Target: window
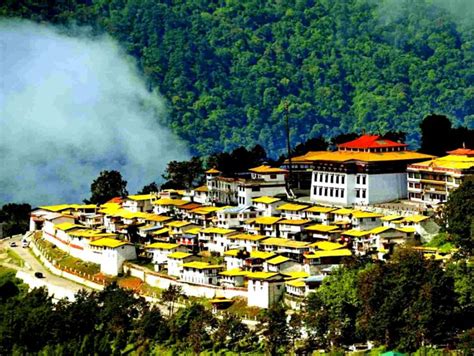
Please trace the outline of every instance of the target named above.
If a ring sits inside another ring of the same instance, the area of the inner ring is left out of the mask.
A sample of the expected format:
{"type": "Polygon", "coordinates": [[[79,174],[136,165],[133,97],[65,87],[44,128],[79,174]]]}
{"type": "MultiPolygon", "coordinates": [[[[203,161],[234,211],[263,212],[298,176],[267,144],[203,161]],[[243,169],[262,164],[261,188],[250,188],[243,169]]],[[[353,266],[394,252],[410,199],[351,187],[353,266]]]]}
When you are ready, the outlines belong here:
{"type": "Polygon", "coordinates": [[[365,185],[366,183],[366,176],[363,176],[362,179],[362,184],[365,185]]]}
{"type": "Polygon", "coordinates": [[[362,198],[366,198],[366,190],[364,190],[366,189],[362,190],[362,198]]]}
{"type": "Polygon", "coordinates": [[[341,184],[344,184],[345,178],[345,176],[341,176],[341,184]]]}
{"type": "Polygon", "coordinates": [[[277,177],[277,175],[275,174],[271,174],[270,177],[270,179],[276,179],[277,177]]]}
{"type": "Polygon", "coordinates": [[[313,188],[313,194],[316,195],[317,195],[317,188],[319,187],[315,186],[313,188]]]}
{"type": "Polygon", "coordinates": [[[327,186],[324,190],[324,196],[328,196],[328,189],[327,186]]]}
{"type": "Polygon", "coordinates": [[[326,174],[325,175],[325,182],[328,183],[329,176],[328,178],[328,176],[330,175],[326,174]]]}
{"type": "Polygon", "coordinates": [[[358,189],[356,189],[356,198],[360,198],[360,190],[358,189]]]}
{"type": "Polygon", "coordinates": [[[319,187],[319,195],[322,196],[323,194],[323,188],[321,187],[319,187]]]}
{"type": "Polygon", "coordinates": [[[331,184],[334,183],[334,175],[331,174],[330,178],[330,182],[331,184]]]}
{"type": "Polygon", "coordinates": [[[338,184],[339,184],[339,175],[336,175],[335,179],[335,183],[338,184]]]}
{"type": "Polygon", "coordinates": [[[260,191],[260,187],[252,187],[252,190],[253,192],[260,191]]]}
{"type": "Polygon", "coordinates": [[[339,189],[335,189],[335,197],[338,198],[339,194],[339,189]]]}
{"type": "Polygon", "coordinates": [[[334,194],[334,190],[332,187],[330,190],[330,195],[332,198],[334,194]]]}
{"type": "Polygon", "coordinates": [[[344,198],[344,189],[342,189],[341,192],[341,198],[344,198]]]}

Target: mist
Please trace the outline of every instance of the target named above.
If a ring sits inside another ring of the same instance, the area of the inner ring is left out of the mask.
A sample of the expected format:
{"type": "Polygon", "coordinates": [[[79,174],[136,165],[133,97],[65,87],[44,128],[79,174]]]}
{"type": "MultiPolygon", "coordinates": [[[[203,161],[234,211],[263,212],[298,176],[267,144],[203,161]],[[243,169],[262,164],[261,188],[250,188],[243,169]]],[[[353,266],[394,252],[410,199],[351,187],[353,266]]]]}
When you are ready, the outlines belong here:
{"type": "Polygon", "coordinates": [[[166,117],[165,101],[157,94],[148,92],[132,58],[126,55],[110,37],[104,36],[99,38],[88,36],[86,30],[73,31],[77,34],[70,38],[62,29],[25,21],[0,20],[0,205],[9,202],[27,202],[33,205],[79,202],[90,196],[90,184],[102,170],[117,169],[128,182],[127,188],[130,193],[135,192],[144,185],[159,180],[169,160],[183,160],[188,158],[186,146],[165,127],[166,117]]]}

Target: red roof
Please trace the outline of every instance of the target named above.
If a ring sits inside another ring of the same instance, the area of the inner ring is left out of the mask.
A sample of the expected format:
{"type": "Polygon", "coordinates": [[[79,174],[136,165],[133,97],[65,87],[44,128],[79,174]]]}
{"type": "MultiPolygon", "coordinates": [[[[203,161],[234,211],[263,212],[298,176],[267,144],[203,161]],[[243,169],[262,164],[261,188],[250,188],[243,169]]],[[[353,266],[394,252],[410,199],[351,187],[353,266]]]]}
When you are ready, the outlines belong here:
{"type": "Polygon", "coordinates": [[[109,203],[118,203],[118,204],[122,203],[122,198],[120,197],[115,197],[106,202],[109,203]]]}
{"type": "Polygon", "coordinates": [[[408,145],[404,144],[385,139],[377,135],[364,135],[354,140],[338,145],[338,147],[343,148],[352,148],[359,149],[376,148],[399,147],[404,147],[408,145]]]}
{"type": "Polygon", "coordinates": [[[474,155],[474,151],[473,149],[460,148],[450,151],[446,152],[451,155],[459,155],[472,156],[474,155]]]}

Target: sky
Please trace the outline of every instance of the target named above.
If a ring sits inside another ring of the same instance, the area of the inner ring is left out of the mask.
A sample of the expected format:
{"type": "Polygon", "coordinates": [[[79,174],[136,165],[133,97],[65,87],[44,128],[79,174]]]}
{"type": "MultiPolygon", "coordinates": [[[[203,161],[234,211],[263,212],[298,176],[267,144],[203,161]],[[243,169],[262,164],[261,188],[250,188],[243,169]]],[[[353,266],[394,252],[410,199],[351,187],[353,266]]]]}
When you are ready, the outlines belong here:
{"type": "Polygon", "coordinates": [[[61,29],[25,21],[0,20],[0,206],[9,202],[26,202],[33,205],[80,202],[90,196],[90,185],[102,170],[117,169],[128,182],[128,192],[134,193],[148,183],[159,180],[168,162],[172,160],[182,160],[190,158],[186,145],[175,136],[162,123],[166,122],[166,101],[156,93],[149,92],[136,67],[136,63],[120,49],[119,45],[108,36],[96,37],[88,36],[87,30],[76,29],[74,37],[67,36],[61,29]]]}

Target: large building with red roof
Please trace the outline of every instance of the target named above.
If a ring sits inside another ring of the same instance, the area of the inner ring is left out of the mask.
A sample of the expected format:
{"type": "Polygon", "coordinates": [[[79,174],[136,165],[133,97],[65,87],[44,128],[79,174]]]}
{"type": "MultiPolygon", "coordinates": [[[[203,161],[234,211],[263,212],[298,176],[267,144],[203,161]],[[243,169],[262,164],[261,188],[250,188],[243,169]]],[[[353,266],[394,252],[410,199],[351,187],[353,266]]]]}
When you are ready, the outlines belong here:
{"type": "Polygon", "coordinates": [[[407,150],[407,145],[389,140],[376,135],[364,135],[354,140],[338,145],[338,149],[334,151],[311,151],[302,156],[292,158],[292,168],[297,171],[301,167],[305,170],[312,169],[310,192],[311,201],[319,203],[342,206],[365,205],[390,201],[407,197],[407,165],[433,158],[432,156],[407,150]]]}

